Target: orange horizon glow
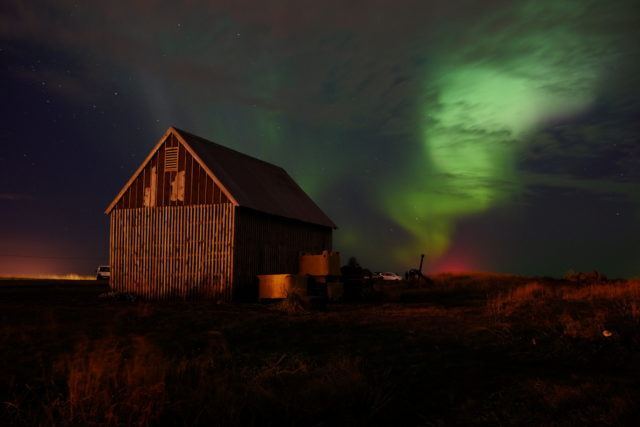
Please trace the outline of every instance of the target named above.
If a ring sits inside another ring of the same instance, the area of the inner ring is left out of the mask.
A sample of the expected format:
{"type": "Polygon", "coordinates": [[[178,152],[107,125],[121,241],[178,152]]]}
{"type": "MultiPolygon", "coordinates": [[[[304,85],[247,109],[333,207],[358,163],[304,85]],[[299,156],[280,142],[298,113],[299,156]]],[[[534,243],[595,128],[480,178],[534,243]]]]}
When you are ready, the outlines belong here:
{"type": "Polygon", "coordinates": [[[75,273],[59,274],[4,274],[0,273],[0,279],[15,279],[26,280],[30,279],[35,280],[94,280],[97,278],[92,275],[80,275],[75,273]]]}
{"type": "Polygon", "coordinates": [[[0,244],[0,278],[41,279],[87,280],[95,277],[94,273],[97,266],[106,263],[99,260],[93,261],[89,258],[78,256],[77,251],[71,251],[64,242],[51,242],[44,238],[36,239],[27,237],[19,238],[10,236],[0,244]]]}
{"type": "Polygon", "coordinates": [[[432,261],[427,267],[425,274],[440,274],[447,273],[451,274],[472,273],[476,273],[484,271],[479,260],[460,247],[454,247],[452,250],[440,257],[432,261]]]}

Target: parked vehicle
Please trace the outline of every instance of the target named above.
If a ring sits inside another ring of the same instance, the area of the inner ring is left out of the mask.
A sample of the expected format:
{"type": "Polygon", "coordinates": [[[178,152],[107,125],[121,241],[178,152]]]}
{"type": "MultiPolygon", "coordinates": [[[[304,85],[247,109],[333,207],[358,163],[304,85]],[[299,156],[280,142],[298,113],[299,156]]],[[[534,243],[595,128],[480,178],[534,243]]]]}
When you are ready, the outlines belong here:
{"type": "Polygon", "coordinates": [[[373,273],[369,270],[365,269],[362,270],[363,278],[364,280],[369,281],[375,279],[376,277],[375,273],[373,273]]]}
{"type": "Polygon", "coordinates": [[[97,268],[96,275],[96,280],[109,280],[110,276],[110,266],[106,265],[102,265],[97,268]]]}
{"type": "Polygon", "coordinates": [[[395,273],[391,272],[384,272],[380,273],[379,278],[385,281],[401,281],[402,279],[400,276],[395,273]]]}

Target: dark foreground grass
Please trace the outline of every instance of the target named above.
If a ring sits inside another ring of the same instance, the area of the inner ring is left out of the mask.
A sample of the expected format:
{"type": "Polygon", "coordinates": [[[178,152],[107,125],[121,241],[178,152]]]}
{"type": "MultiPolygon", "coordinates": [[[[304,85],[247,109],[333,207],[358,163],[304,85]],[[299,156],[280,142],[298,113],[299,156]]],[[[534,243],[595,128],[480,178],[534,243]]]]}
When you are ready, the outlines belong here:
{"type": "Polygon", "coordinates": [[[585,284],[490,275],[468,276],[438,276],[430,288],[413,288],[406,285],[376,286],[366,294],[370,302],[355,304],[335,304],[320,312],[282,310],[273,305],[220,305],[204,302],[147,303],[110,301],[97,297],[105,288],[94,283],[49,283],[5,282],[0,285],[0,418],[3,424],[34,425],[195,425],[447,425],[458,424],[503,425],[636,425],[640,417],[640,282],[585,284]]]}

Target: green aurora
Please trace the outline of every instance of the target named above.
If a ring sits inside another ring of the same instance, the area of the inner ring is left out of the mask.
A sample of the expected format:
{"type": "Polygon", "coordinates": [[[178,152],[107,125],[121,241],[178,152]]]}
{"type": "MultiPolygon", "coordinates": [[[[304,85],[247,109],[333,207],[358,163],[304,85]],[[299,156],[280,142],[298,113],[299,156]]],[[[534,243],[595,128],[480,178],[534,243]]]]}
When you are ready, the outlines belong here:
{"type": "MultiPolygon", "coordinates": [[[[607,40],[586,38],[564,20],[561,25],[530,33],[525,36],[504,34],[497,40],[492,36],[482,37],[483,25],[470,33],[469,38],[479,37],[465,47],[465,52],[452,51],[435,61],[443,64],[427,74],[424,87],[427,100],[419,109],[422,153],[413,166],[411,179],[405,178],[402,183],[394,182],[394,186],[402,185],[407,191],[385,205],[385,211],[402,227],[414,237],[414,244],[396,248],[395,255],[399,261],[411,260],[418,253],[425,253],[432,261],[443,255],[450,246],[456,225],[462,218],[487,211],[517,193],[520,187],[516,163],[519,153],[531,134],[554,118],[578,114],[588,108],[595,99],[600,64],[594,63],[592,53],[605,47],[607,40]],[[464,53],[485,50],[492,43],[498,43],[494,49],[501,54],[490,57],[471,58],[464,53]]],[[[539,13],[564,13],[566,9],[546,5],[533,10],[539,13]]],[[[532,12],[530,6],[517,11],[519,15],[532,12]]],[[[525,22],[523,15],[515,22],[525,22]]]]}
{"type": "MultiPolygon", "coordinates": [[[[8,95],[5,139],[20,135],[21,149],[5,154],[5,184],[6,224],[24,216],[28,199],[43,209],[57,208],[51,227],[38,229],[39,219],[0,229],[0,235],[36,241],[47,235],[53,248],[80,246],[77,236],[96,235],[93,252],[98,259],[104,255],[103,194],[116,193],[167,126],[175,125],[283,167],[338,225],[333,242],[345,260],[354,255],[371,270],[403,271],[415,266],[421,252],[428,256],[427,272],[454,266],[556,276],[569,269],[600,269],[612,275],[638,275],[639,236],[640,82],[640,9],[637,1],[560,0],[441,0],[382,2],[301,2],[293,0],[180,3],[117,2],[89,4],[47,0],[37,7],[11,0],[0,18],[8,95]],[[88,197],[84,212],[60,200],[60,189],[88,197]],[[80,168],[61,172],[52,166],[73,158],[80,168]],[[110,159],[95,165],[86,159],[110,159]],[[49,141],[45,149],[36,141],[49,141]],[[68,224],[85,224],[83,230],[68,224]]],[[[75,262],[69,271],[92,271],[91,260],[75,262]]]]}

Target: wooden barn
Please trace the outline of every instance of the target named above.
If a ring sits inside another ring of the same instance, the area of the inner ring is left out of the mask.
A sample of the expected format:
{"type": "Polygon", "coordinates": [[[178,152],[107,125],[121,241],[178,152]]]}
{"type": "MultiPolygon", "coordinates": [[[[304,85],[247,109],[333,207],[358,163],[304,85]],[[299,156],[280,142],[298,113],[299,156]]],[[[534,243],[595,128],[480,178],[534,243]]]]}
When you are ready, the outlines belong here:
{"type": "Polygon", "coordinates": [[[331,249],[334,224],[282,168],[212,142],[171,126],[105,211],[110,218],[110,247],[111,285],[114,290],[133,293],[151,299],[203,297],[226,300],[257,299],[257,274],[297,273],[299,252],[313,252],[331,249]]]}

